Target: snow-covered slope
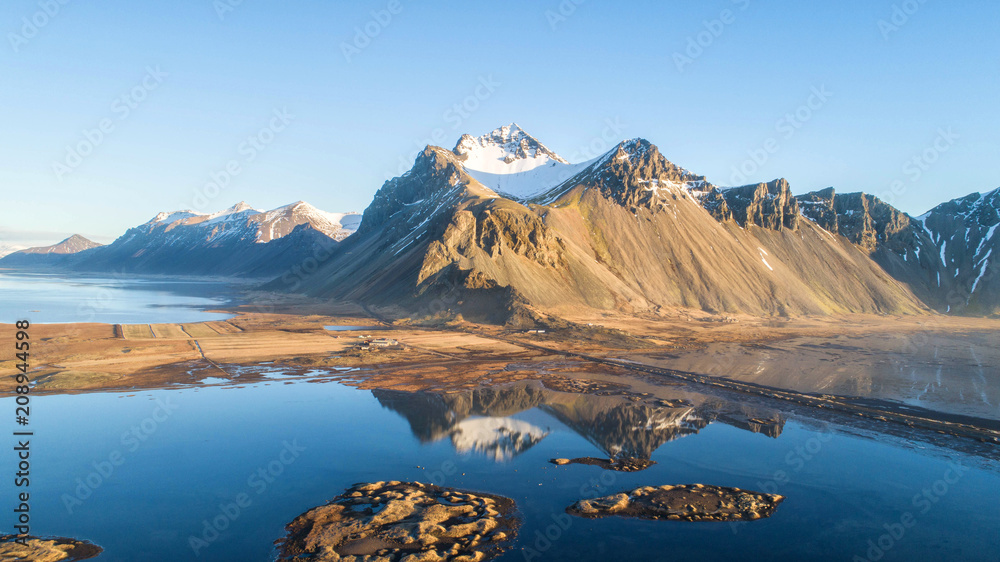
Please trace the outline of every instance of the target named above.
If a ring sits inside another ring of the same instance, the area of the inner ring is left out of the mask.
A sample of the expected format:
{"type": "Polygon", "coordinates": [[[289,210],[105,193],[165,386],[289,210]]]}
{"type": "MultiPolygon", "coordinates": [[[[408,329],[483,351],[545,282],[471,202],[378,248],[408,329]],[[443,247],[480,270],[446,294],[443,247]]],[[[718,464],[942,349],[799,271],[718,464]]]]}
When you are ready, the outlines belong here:
{"type": "Polygon", "coordinates": [[[358,213],[335,213],[323,211],[303,201],[300,201],[268,211],[255,209],[243,201],[227,209],[212,214],[195,212],[190,210],[160,213],[144,225],[149,227],[164,226],[169,230],[179,227],[212,227],[213,236],[236,237],[243,239],[251,238],[258,243],[265,243],[282,237],[290,233],[299,225],[308,224],[314,229],[336,240],[342,240],[357,230],[362,216],[358,213]]]}
{"type": "Polygon", "coordinates": [[[930,257],[941,270],[938,286],[948,290],[944,303],[948,311],[966,311],[976,314],[996,314],[1000,309],[1000,268],[997,264],[996,256],[1000,255],[1000,238],[996,235],[1000,220],[1000,188],[984,194],[978,192],[942,204],[915,219],[915,223],[936,245],[930,257]]]}
{"type": "Polygon", "coordinates": [[[568,162],[550,150],[516,124],[512,123],[494,130],[488,134],[475,138],[466,134],[461,137],[454,151],[467,169],[497,174],[517,173],[533,169],[553,161],[557,163],[567,164],[568,162]]]}
{"type": "Polygon", "coordinates": [[[521,200],[530,198],[567,180],[584,169],[590,162],[572,165],[527,133],[515,123],[494,130],[488,134],[478,137],[466,134],[461,137],[453,151],[469,174],[479,182],[503,195],[521,200]]]}
{"type": "MultiPolygon", "coordinates": [[[[575,183],[581,180],[577,177],[599,167],[609,158],[622,155],[613,151],[584,162],[571,164],[550,150],[514,123],[497,129],[486,135],[475,137],[463,135],[453,151],[458,157],[468,174],[485,186],[504,196],[521,202],[530,201],[543,204],[551,202],[565,190],[556,189],[571,180],[575,183]]],[[[704,177],[695,175],[674,165],[671,178],[649,184],[646,190],[653,191],[666,188],[696,188],[706,183],[704,177]]]]}
{"type": "MultiPolygon", "coordinates": [[[[263,213],[260,219],[260,236],[257,242],[265,242],[288,234],[298,225],[308,223],[316,230],[336,240],[342,240],[354,232],[360,223],[361,215],[357,213],[335,213],[323,211],[303,201],[301,201],[263,213]]],[[[255,216],[252,220],[257,221],[255,216]]]]}
{"type": "Polygon", "coordinates": [[[466,167],[466,171],[479,182],[499,193],[516,200],[528,200],[553,189],[581,172],[598,160],[594,159],[583,163],[573,164],[565,164],[553,161],[526,171],[514,173],[492,173],[473,170],[466,167]]]}

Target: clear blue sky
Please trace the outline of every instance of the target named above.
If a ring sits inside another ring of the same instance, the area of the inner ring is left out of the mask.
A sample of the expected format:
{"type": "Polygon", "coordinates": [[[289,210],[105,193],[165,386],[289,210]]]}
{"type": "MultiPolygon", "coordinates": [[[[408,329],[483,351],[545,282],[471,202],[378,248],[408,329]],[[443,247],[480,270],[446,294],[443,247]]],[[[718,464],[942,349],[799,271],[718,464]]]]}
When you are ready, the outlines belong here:
{"type": "Polygon", "coordinates": [[[244,199],[257,208],[271,208],[301,199],[329,211],[364,210],[375,191],[439,131],[449,149],[463,132],[481,134],[512,120],[569,160],[584,160],[588,145],[602,147],[601,134],[650,139],[671,160],[724,186],[735,182],[734,168],[746,165],[745,183],[787,177],[796,193],[827,187],[884,194],[896,180],[895,205],[915,215],[946,199],[1000,187],[1000,33],[1000,3],[989,1],[908,0],[909,15],[897,16],[898,29],[879,29],[903,0],[823,2],[742,0],[618,2],[590,0],[571,2],[548,1],[435,3],[402,1],[386,25],[372,23],[372,12],[389,8],[389,0],[272,2],[245,0],[220,18],[213,0],[155,2],[71,0],[52,17],[42,16],[39,0],[6,0],[0,7],[0,105],[3,133],[0,137],[0,239],[51,242],[74,231],[106,242],[161,211],[188,208],[212,212],[244,199]],[[83,130],[98,128],[103,121],[112,128],[82,161],[58,178],[52,162],[67,162],[66,147],[88,142],[83,130]],[[812,89],[823,87],[833,95],[801,114],[809,117],[791,134],[783,117],[809,102],[812,89]],[[241,169],[215,199],[195,197],[233,159],[241,169]],[[366,24],[378,33],[347,60],[342,50],[366,24]],[[255,154],[242,142],[273,124],[283,127],[255,154]],[[704,47],[679,71],[676,59],[700,33],[704,47]],[[935,161],[919,170],[906,162],[928,150],[935,161]],[[713,34],[705,26],[728,9],[733,13],[713,34]],[[137,88],[142,101],[129,109],[120,98],[137,88]],[[748,162],[750,151],[773,150],[760,165],[748,162]],[[464,117],[451,109],[464,101],[477,108],[464,117]],[[271,121],[275,109],[291,113],[290,122],[271,121]],[[33,34],[21,18],[45,22],[33,34]],[[620,122],[620,132],[607,131],[607,120],[620,122]],[[160,69],[167,76],[147,77],[147,68],[160,69]],[[958,138],[936,139],[943,128],[958,138]]]}

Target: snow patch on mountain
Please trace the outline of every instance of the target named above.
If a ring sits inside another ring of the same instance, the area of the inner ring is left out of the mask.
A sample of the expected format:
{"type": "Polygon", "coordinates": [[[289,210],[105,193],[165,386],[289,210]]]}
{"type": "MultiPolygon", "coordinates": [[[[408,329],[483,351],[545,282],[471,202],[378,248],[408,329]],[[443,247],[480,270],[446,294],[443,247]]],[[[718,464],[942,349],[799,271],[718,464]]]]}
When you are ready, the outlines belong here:
{"type": "Polygon", "coordinates": [[[166,212],[158,213],[155,217],[145,224],[170,224],[179,220],[183,220],[193,217],[204,216],[206,213],[199,213],[188,210],[182,210],[184,211],[166,212]]]}
{"type": "Polygon", "coordinates": [[[265,242],[287,234],[297,226],[304,223],[308,223],[315,229],[338,241],[345,238],[357,230],[361,220],[361,215],[357,213],[334,213],[321,210],[304,201],[300,201],[263,213],[259,220],[261,224],[261,235],[258,239],[259,242],[265,242]]]}
{"type": "Polygon", "coordinates": [[[221,222],[236,221],[242,220],[265,212],[262,210],[255,209],[244,202],[240,202],[230,208],[205,216],[205,224],[216,224],[221,222]]]}
{"type": "Polygon", "coordinates": [[[599,159],[596,158],[585,162],[576,164],[565,164],[553,161],[526,171],[514,173],[492,173],[472,170],[467,167],[466,171],[474,178],[485,186],[505,196],[519,200],[530,199],[554,188],[585,170],[599,159]]]}
{"type": "Polygon", "coordinates": [[[254,208],[245,202],[240,202],[226,209],[213,213],[202,213],[189,210],[159,213],[143,226],[150,228],[164,228],[169,231],[182,227],[199,227],[211,229],[210,239],[225,238],[251,239],[259,243],[265,243],[282,237],[290,233],[299,225],[308,223],[312,228],[334,239],[339,241],[354,233],[360,225],[361,217],[360,213],[334,213],[321,210],[303,201],[299,201],[269,211],[254,208]]]}

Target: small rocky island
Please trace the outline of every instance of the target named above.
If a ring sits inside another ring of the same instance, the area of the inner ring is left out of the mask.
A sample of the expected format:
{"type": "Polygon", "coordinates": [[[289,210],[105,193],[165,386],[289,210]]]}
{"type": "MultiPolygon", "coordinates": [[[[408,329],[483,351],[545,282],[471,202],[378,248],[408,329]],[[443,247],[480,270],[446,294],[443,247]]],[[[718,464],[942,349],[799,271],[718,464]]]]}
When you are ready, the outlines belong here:
{"type": "Polygon", "coordinates": [[[5,535],[0,538],[0,561],[13,561],[20,560],[36,562],[69,562],[94,558],[103,551],[100,547],[91,543],[68,538],[50,538],[28,537],[21,542],[17,542],[18,535],[5,535]]]}
{"type": "Polygon", "coordinates": [[[493,559],[503,553],[515,539],[520,522],[515,515],[515,502],[509,498],[446,488],[415,482],[392,481],[357,484],[325,505],[311,509],[286,526],[287,536],[277,542],[280,560],[300,560],[358,562],[362,560],[376,562],[429,561],[475,562],[493,559]]]}
{"type": "Polygon", "coordinates": [[[629,492],[592,499],[580,500],[565,510],[570,514],[586,518],[599,518],[611,516],[690,521],[747,521],[770,517],[780,503],[784,500],[784,496],[746,491],[735,488],[694,484],[690,485],[666,485],[658,487],[642,487],[629,492]]]}
{"type": "Polygon", "coordinates": [[[561,458],[551,459],[550,462],[560,466],[572,464],[580,464],[585,465],[598,466],[606,470],[612,470],[622,472],[635,472],[647,469],[651,466],[657,463],[649,459],[644,459],[636,457],[601,458],[591,457],[581,457],[579,458],[569,459],[561,458]]]}

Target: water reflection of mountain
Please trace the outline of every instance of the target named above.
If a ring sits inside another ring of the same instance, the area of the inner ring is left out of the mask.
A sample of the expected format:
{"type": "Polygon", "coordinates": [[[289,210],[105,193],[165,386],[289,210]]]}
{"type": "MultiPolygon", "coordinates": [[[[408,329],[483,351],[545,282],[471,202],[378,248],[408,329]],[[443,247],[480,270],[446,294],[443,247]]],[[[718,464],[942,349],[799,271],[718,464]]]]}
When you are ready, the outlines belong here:
{"type": "Polygon", "coordinates": [[[464,453],[471,451],[482,453],[499,461],[507,460],[535,445],[548,435],[549,431],[525,421],[511,418],[483,417],[467,418],[456,425],[449,435],[457,451],[464,453]]]}
{"type": "Polygon", "coordinates": [[[548,434],[548,430],[509,416],[540,406],[544,398],[544,389],[539,385],[520,385],[507,388],[484,388],[458,393],[407,392],[375,389],[372,393],[382,405],[403,415],[409,422],[414,435],[422,442],[432,442],[448,437],[459,452],[477,451],[501,461],[517,455],[538,443],[548,434]]]}
{"type": "Polygon", "coordinates": [[[437,441],[448,437],[458,451],[479,451],[500,460],[507,459],[528,449],[546,436],[548,431],[523,420],[511,418],[514,414],[536,408],[548,413],[587,439],[609,457],[621,456],[649,458],[656,449],[665,443],[697,432],[715,421],[776,438],[781,432],[785,420],[775,411],[763,410],[705,395],[684,391],[668,400],[659,397],[638,397],[634,395],[597,395],[549,390],[536,381],[496,387],[486,387],[460,392],[439,393],[372,390],[373,394],[383,406],[397,412],[407,419],[415,436],[423,442],[437,441]]]}

